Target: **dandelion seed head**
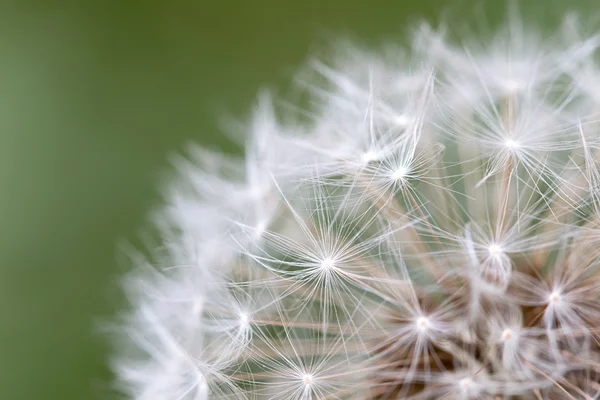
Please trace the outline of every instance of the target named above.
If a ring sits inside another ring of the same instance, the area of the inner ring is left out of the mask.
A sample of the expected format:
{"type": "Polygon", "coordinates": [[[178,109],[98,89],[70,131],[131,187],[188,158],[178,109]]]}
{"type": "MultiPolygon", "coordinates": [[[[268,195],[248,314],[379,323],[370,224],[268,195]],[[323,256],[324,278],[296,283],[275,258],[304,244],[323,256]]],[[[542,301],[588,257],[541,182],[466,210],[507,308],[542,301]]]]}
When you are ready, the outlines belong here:
{"type": "Polygon", "coordinates": [[[204,302],[201,300],[197,300],[195,301],[194,301],[192,310],[195,315],[201,314],[204,306],[204,302]]]}
{"type": "Polygon", "coordinates": [[[600,142],[597,136],[600,98],[592,83],[600,82],[599,35],[587,36],[573,20],[551,35],[539,34],[512,8],[506,24],[492,37],[473,35],[454,41],[444,27],[420,26],[408,47],[388,47],[380,53],[341,42],[329,63],[316,60],[298,77],[311,108],[279,107],[267,92],[261,93],[248,123],[236,125],[245,146],[244,158],[192,146],[185,155],[173,157],[175,172],[165,192],[165,206],[151,215],[157,231],[148,233],[146,250],[129,252],[134,270],[123,281],[131,306],[117,329],[125,345],[117,351],[114,368],[127,399],[228,400],[255,399],[307,400],[312,399],[479,399],[598,398],[600,346],[597,335],[600,324],[600,142]]]}

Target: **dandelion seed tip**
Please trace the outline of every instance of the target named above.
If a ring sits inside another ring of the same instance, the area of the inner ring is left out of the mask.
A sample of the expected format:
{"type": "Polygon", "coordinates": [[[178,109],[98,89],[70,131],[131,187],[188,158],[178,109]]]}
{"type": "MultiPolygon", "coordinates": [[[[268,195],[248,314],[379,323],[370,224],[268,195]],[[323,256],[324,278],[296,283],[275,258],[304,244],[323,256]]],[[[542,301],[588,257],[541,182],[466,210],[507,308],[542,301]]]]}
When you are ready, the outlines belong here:
{"type": "Polygon", "coordinates": [[[561,295],[559,291],[558,290],[554,290],[549,296],[549,298],[548,298],[550,303],[556,303],[560,301],[561,299],[561,295]]]}
{"type": "Polygon", "coordinates": [[[471,378],[467,377],[468,378],[464,378],[459,381],[459,386],[464,389],[467,389],[471,387],[473,382],[471,378]]]}
{"type": "Polygon", "coordinates": [[[198,315],[202,313],[204,306],[204,301],[201,299],[199,299],[195,301],[192,307],[192,311],[194,315],[198,315]]]}
{"type": "Polygon", "coordinates": [[[368,163],[376,160],[379,158],[379,154],[377,152],[373,151],[367,151],[362,155],[362,159],[363,163],[367,164],[368,163]]]}
{"type": "Polygon", "coordinates": [[[241,326],[245,327],[249,325],[249,318],[247,314],[243,313],[242,312],[239,318],[239,322],[241,326]]]}
{"type": "Polygon", "coordinates": [[[518,81],[514,79],[507,79],[504,83],[504,85],[507,91],[511,93],[515,93],[521,89],[523,85],[518,81]]]}
{"type": "Polygon", "coordinates": [[[492,244],[488,246],[488,251],[490,255],[495,256],[501,254],[503,251],[502,247],[496,244],[492,244]]]}
{"type": "Polygon", "coordinates": [[[391,179],[397,181],[404,180],[405,177],[408,171],[407,172],[407,168],[403,167],[398,167],[391,175],[391,179]]]}
{"type": "Polygon", "coordinates": [[[267,226],[267,224],[263,221],[259,221],[254,227],[254,234],[256,237],[260,237],[265,233],[267,226]]]}
{"type": "Polygon", "coordinates": [[[520,145],[518,141],[509,138],[504,141],[504,146],[507,148],[512,149],[516,149],[520,147],[520,145]]]}
{"type": "Polygon", "coordinates": [[[321,263],[321,268],[324,270],[329,270],[333,268],[334,266],[334,261],[330,258],[325,258],[321,263]]]}
{"type": "Polygon", "coordinates": [[[394,121],[398,126],[405,127],[410,124],[411,119],[408,115],[404,114],[399,114],[401,115],[397,115],[394,119],[394,121]]]}
{"type": "Polygon", "coordinates": [[[304,381],[305,385],[309,385],[312,384],[313,380],[313,376],[310,374],[305,374],[303,377],[303,383],[304,381]]]}
{"type": "Polygon", "coordinates": [[[502,340],[507,341],[505,340],[510,340],[514,335],[514,333],[512,329],[507,328],[507,329],[504,330],[502,334],[502,340]]]}
{"type": "Polygon", "coordinates": [[[429,325],[429,319],[426,317],[420,317],[416,320],[416,324],[419,330],[423,331],[427,329],[429,325]]]}

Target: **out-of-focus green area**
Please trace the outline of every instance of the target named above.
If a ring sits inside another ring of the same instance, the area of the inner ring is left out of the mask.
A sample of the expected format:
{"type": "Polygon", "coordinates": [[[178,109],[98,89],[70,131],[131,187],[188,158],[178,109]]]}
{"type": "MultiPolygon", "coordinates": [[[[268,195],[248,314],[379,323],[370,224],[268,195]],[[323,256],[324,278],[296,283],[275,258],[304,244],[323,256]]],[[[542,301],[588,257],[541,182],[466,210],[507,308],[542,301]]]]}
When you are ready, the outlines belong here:
{"type": "MultiPolygon", "coordinates": [[[[109,347],[96,326],[119,308],[118,276],[128,268],[118,257],[118,242],[135,239],[149,209],[159,201],[157,189],[160,173],[168,167],[167,156],[192,140],[218,148],[227,143],[217,124],[225,112],[242,117],[249,111],[257,91],[265,86],[286,91],[294,71],[311,52],[333,34],[350,35],[374,43],[383,38],[400,40],[414,18],[434,18],[446,11],[457,21],[462,17],[473,19],[481,2],[426,0],[412,1],[286,0],[190,1],[176,0],[32,1],[0,1],[0,399],[114,399],[110,389],[111,376],[106,365],[109,347]]],[[[525,14],[543,25],[565,10],[560,0],[524,1],[525,14]]],[[[505,5],[491,1],[484,8],[492,24],[504,13],[505,5]]],[[[569,5],[579,11],[593,8],[594,1],[580,0],[569,5]]]]}

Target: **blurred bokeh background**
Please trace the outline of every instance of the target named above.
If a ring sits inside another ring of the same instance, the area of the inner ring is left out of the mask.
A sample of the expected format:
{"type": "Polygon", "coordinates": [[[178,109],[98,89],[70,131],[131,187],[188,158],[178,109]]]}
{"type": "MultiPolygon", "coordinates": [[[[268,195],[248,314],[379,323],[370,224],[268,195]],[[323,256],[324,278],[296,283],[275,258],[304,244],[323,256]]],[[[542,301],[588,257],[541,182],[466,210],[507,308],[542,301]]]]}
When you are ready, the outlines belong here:
{"type": "MultiPolygon", "coordinates": [[[[239,0],[235,1],[183,0],[108,0],[0,1],[0,399],[28,400],[113,399],[110,374],[106,363],[110,347],[97,327],[120,307],[119,276],[128,269],[118,251],[118,242],[135,240],[151,208],[159,202],[158,182],[161,173],[168,168],[167,156],[182,149],[191,140],[217,148],[230,147],[218,124],[223,115],[246,116],[258,90],[264,87],[286,92],[294,72],[322,40],[335,35],[350,35],[372,44],[385,39],[400,40],[416,17],[434,20],[446,12],[458,24],[463,19],[475,19],[482,8],[492,24],[500,21],[507,7],[503,1],[379,0],[360,1],[344,0],[239,0]]],[[[595,0],[572,0],[568,6],[561,0],[530,0],[520,4],[527,19],[551,28],[566,7],[585,12],[594,11],[595,0]]]]}

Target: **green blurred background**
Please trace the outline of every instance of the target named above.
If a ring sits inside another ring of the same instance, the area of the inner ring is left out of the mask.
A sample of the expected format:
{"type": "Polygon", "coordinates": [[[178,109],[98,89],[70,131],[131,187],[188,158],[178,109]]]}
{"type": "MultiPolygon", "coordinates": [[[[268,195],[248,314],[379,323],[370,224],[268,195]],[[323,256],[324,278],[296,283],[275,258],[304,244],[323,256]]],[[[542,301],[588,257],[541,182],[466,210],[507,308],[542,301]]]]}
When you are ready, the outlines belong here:
{"type": "MultiPolygon", "coordinates": [[[[119,255],[118,242],[135,240],[150,208],[158,203],[159,175],[168,168],[167,156],[192,140],[214,147],[230,147],[218,127],[223,114],[246,116],[258,90],[264,86],[286,92],[293,74],[311,52],[333,34],[350,35],[372,44],[384,39],[400,39],[414,18],[435,19],[445,11],[454,16],[451,20],[472,19],[485,1],[398,0],[392,1],[371,0],[237,1],[178,0],[30,1],[0,1],[0,350],[0,399],[112,399],[111,376],[106,364],[109,346],[97,327],[120,307],[118,278],[128,268],[119,255]]],[[[561,0],[522,1],[525,16],[549,27],[566,8],[561,0]]],[[[492,23],[504,15],[505,3],[492,0],[483,7],[492,23]]],[[[569,5],[570,9],[592,11],[595,0],[576,0],[569,5]]]]}

